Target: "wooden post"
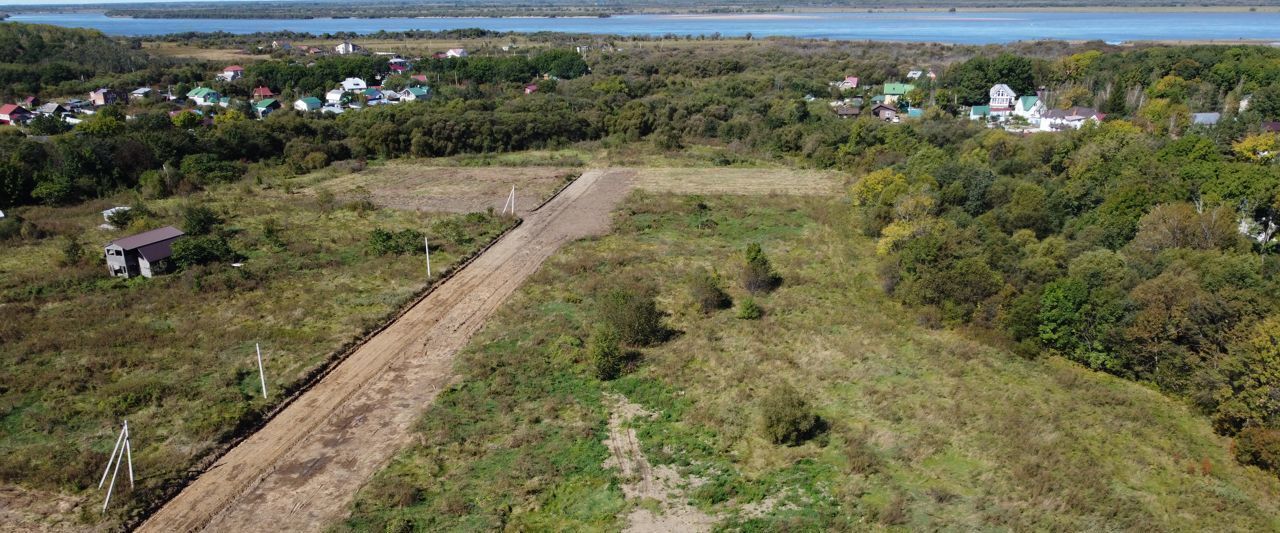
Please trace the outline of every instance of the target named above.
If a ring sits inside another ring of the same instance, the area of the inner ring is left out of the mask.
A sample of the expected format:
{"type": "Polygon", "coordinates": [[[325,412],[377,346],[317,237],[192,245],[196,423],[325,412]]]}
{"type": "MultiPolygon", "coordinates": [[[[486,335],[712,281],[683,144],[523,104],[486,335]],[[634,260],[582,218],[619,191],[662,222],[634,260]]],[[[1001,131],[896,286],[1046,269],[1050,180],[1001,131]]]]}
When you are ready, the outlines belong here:
{"type": "Polygon", "coordinates": [[[428,238],[424,236],[424,246],[426,258],[427,274],[428,281],[431,276],[431,271],[430,250],[429,245],[428,238]]]}

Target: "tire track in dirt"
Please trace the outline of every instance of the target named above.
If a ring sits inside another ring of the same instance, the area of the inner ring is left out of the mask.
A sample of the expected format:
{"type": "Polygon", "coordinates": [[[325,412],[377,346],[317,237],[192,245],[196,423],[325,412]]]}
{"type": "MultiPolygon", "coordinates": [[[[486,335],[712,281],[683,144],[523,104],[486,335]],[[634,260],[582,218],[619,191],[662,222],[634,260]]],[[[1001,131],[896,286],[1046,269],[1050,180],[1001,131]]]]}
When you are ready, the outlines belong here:
{"type": "Polygon", "coordinates": [[[629,191],[632,170],[594,170],[585,173],[544,206],[525,217],[525,221],[356,350],[343,362],[262,428],[228,452],[143,524],[138,531],[315,531],[342,517],[362,484],[410,441],[412,425],[450,379],[454,358],[483,323],[550,255],[567,242],[608,231],[610,212],[629,191]]]}

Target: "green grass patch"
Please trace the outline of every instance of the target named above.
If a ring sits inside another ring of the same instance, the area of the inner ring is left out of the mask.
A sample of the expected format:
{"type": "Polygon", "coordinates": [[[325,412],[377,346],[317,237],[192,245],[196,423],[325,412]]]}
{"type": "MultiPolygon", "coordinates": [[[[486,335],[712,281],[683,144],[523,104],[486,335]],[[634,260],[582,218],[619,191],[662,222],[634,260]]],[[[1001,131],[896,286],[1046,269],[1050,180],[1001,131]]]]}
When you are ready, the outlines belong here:
{"type": "Polygon", "coordinates": [[[831,199],[774,197],[681,197],[635,193],[620,210],[613,235],[574,243],[550,260],[474,339],[459,361],[460,384],[441,395],[424,416],[418,442],[361,491],[352,516],[339,530],[374,530],[405,521],[422,530],[513,527],[529,529],[620,530],[627,510],[652,503],[624,501],[615,472],[601,468],[608,415],[604,393],[619,393],[657,415],[632,419],[643,451],[653,465],[672,465],[692,483],[685,497],[720,520],[721,529],[757,531],[889,528],[983,530],[1204,530],[1230,528],[1261,531],[1278,529],[1277,479],[1232,461],[1227,442],[1186,406],[1143,387],[1055,358],[1028,360],[949,331],[924,328],[913,313],[887,299],[876,284],[873,243],[858,235],[845,206],[831,199]],[[594,324],[592,297],[618,284],[653,286],[674,336],[663,344],[639,350],[638,362],[621,378],[605,383],[595,380],[581,344],[594,324]],[[766,312],[760,320],[738,320],[732,308],[707,314],[688,299],[686,280],[698,268],[718,271],[735,303],[748,296],[739,282],[744,249],[759,242],[783,281],[776,290],[755,296],[766,312]],[[774,445],[760,434],[758,406],[766,391],[783,382],[796,388],[823,422],[823,431],[796,446],[774,445]],[[399,483],[421,492],[421,499],[401,506],[381,494],[399,483]],[[570,505],[565,495],[592,486],[588,505],[570,505]]]}

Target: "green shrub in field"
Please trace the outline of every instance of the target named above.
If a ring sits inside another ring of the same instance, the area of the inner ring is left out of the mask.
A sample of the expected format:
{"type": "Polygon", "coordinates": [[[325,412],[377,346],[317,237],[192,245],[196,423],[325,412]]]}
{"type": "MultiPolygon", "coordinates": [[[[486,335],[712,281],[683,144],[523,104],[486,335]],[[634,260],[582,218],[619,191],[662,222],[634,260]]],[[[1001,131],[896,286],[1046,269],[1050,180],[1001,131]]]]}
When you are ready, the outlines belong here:
{"type": "Polygon", "coordinates": [[[689,294],[698,309],[704,313],[710,313],[714,311],[728,308],[732,306],[732,299],[723,289],[720,277],[715,273],[703,268],[698,268],[691,274],[688,284],[689,294]]]}
{"type": "Polygon", "coordinates": [[[182,160],[179,167],[182,174],[194,183],[201,186],[215,183],[236,181],[245,173],[246,169],[244,165],[234,161],[223,161],[213,154],[202,153],[185,156],[182,160]]]}
{"type": "Polygon", "coordinates": [[[70,236],[65,239],[62,248],[63,257],[61,259],[62,266],[73,266],[79,264],[84,258],[84,250],[82,245],[75,236],[70,236]]]}
{"type": "Polygon", "coordinates": [[[1280,429],[1269,429],[1257,427],[1251,427],[1243,430],[1235,436],[1235,446],[1237,459],[1242,463],[1254,465],[1274,473],[1280,476],[1280,429]]]}
{"type": "Polygon", "coordinates": [[[376,228],[370,233],[369,246],[371,252],[377,255],[388,255],[392,254],[401,255],[422,250],[424,246],[424,234],[418,230],[408,229],[397,232],[376,228]]]}
{"type": "Polygon", "coordinates": [[[773,443],[792,446],[802,443],[816,434],[820,426],[820,420],[800,394],[791,385],[783,384],[770,390],[760,403],[760,428],[763,436],[773,443]]]}
{"type": "Polygon", "coordinates": [[[224,219],[211,209],[207,207],[198,205],[188,207],[184,209],[183,214],[182,231],[189,236],[195,236],[204,235],[212,233],[215,228],[224,223],[224,219]]]}
{"type": "Polygon", "coordinates": [[[621,345],[621,336],[617,330],[609,326],[599,325],[592,332],[587,345],[589,358],[594,366],[597,378],[601,380],[611,380],[620,376],[624,365],[624,355],[621,345]]]}
{"type": "Polygon", "coordinates": [[[774,271],[769,260],[765,255],[760,245],[752,242],[748,247],[746,251],[742,277],[743,288],[754,294],[768,292],[777,287],[781,280],[774,271]]]}
{"type": "Polygon", "coordinates": [[[113,212],[107,217],[107,221],[113,226],[120,229],[126,229],[136,221],[149,217],[154,216],[154,212],[149,209],[146,204],[140,202],[136,202],[127,209],[120,209],[113,212]]]}
{"type": "Polygon", "coordinates": [[[753,298],[747,297],[740,303],[737,314],[737,318],[745,320],[755,320],[761,318],[764,312],[762,308],[757,304],[753,298]]]}
{"type": "Polygon", "coordinates": [[[178,266],[183,268],[223,261],[230,261],[236,256],[224,237],[216,235],[204,235],[202,236],[188,236],[177,239],[172,246],[172,261],[178,266]]]}
{"type": "Polygon", "coordinates": [[[597,300],[597,313],[601,322],[618,332],[621,341],[629,345],[644,346],[655,344],[666,339],[669,333],[663,322],[663,314],[657,307],[653,295],[646,291],[622,288],[616,288],[604,292],[597,300]]]}

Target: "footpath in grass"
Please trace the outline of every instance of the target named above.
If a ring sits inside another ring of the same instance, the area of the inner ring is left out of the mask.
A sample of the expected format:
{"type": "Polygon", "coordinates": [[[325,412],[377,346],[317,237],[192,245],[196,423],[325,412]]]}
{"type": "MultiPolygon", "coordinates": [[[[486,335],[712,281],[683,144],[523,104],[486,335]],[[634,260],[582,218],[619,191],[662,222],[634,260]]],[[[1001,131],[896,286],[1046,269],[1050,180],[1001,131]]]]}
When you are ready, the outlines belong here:
{"type": "Polygon", "coordinates": [[[653,469],[674,469],[682,483],[671,494],[711,517],[719,529],[772,530],[926,529],[1270,531],[1280,528],[1280,480],[1238,464],[1202,417],[1154,391],[1053,358],[1027,360],[948,331],[930,329],[882,294],[876,282],[873,244],[855,233],[844,204],[825,198],[767,197],[687,197],[635,193],[620,210],[614,235],[569,245],[540,271],[474,340],[458,361],[458,383],[440,396],[423,417],[418,440],[361,490],[350,519],[335,529],[352,531],[623,530],[635,516],[661,514],[666,506],[652,498],[627,499],[628,480],[610,467],[611,417],[622,401],[637,404],[624,419],[653,469]],[[595,296],[618,286],[653,286],[675,336],[658,346],[638,349],[621,378],[597,381],[583,341],[597,320],[592,310],[595,296]],[[780,288],[754,299],[765,312],[759,320],[742,320],[733,308],[705,314],[693,306],[688,279],[700,267],[718,272],[739,309],[747,294],[737,283],[746,246],[759,242],[782,278],[780,288]],[[761,401],[783,384],[790,384],[821,419],[818,432],[796,446],[776,445],[761,432],[761,401]]]}
{"type": "Polygon", "coordinates": [[[435,278],[491,241],[514,221],[486,213],[459,214],[383,209],[369,203],[231,184],[188,197],[147,202],[151,215],[125,230],[102,230],[100,210],[115,204],[103,200],[65,208],[28,208],[18,213],[48,236],[16,236],[0,259],[0,341],[0,505],[16,523],[73,529],[113,524],[161,497],[165,486],[184,476],[201,456],[249,428],[361,334],[379,326],[426,286],[421,237],[382,246],[405,244],[402,253],[379,253],[370,243],[375,227],[400,235],[410,229],[431,235],[435,278]],[[243,264],[235,268],[225,261],[152,278],[119,279],[108,276],[100,246],[114,238],[168,224],[181,225],[183,208],[198,204],[212,209],[226,219],[221,229],[243,264]],[[130,421],[137,488],[118,492],[107,515],[100,514],[97,484],[123,419],[130,421]],[[254,343],[262,343],[268,393],[263,399],[255,361],[254,343]],[[84,257],[69,263],[65,250],[73,236],[84,257]]]}

